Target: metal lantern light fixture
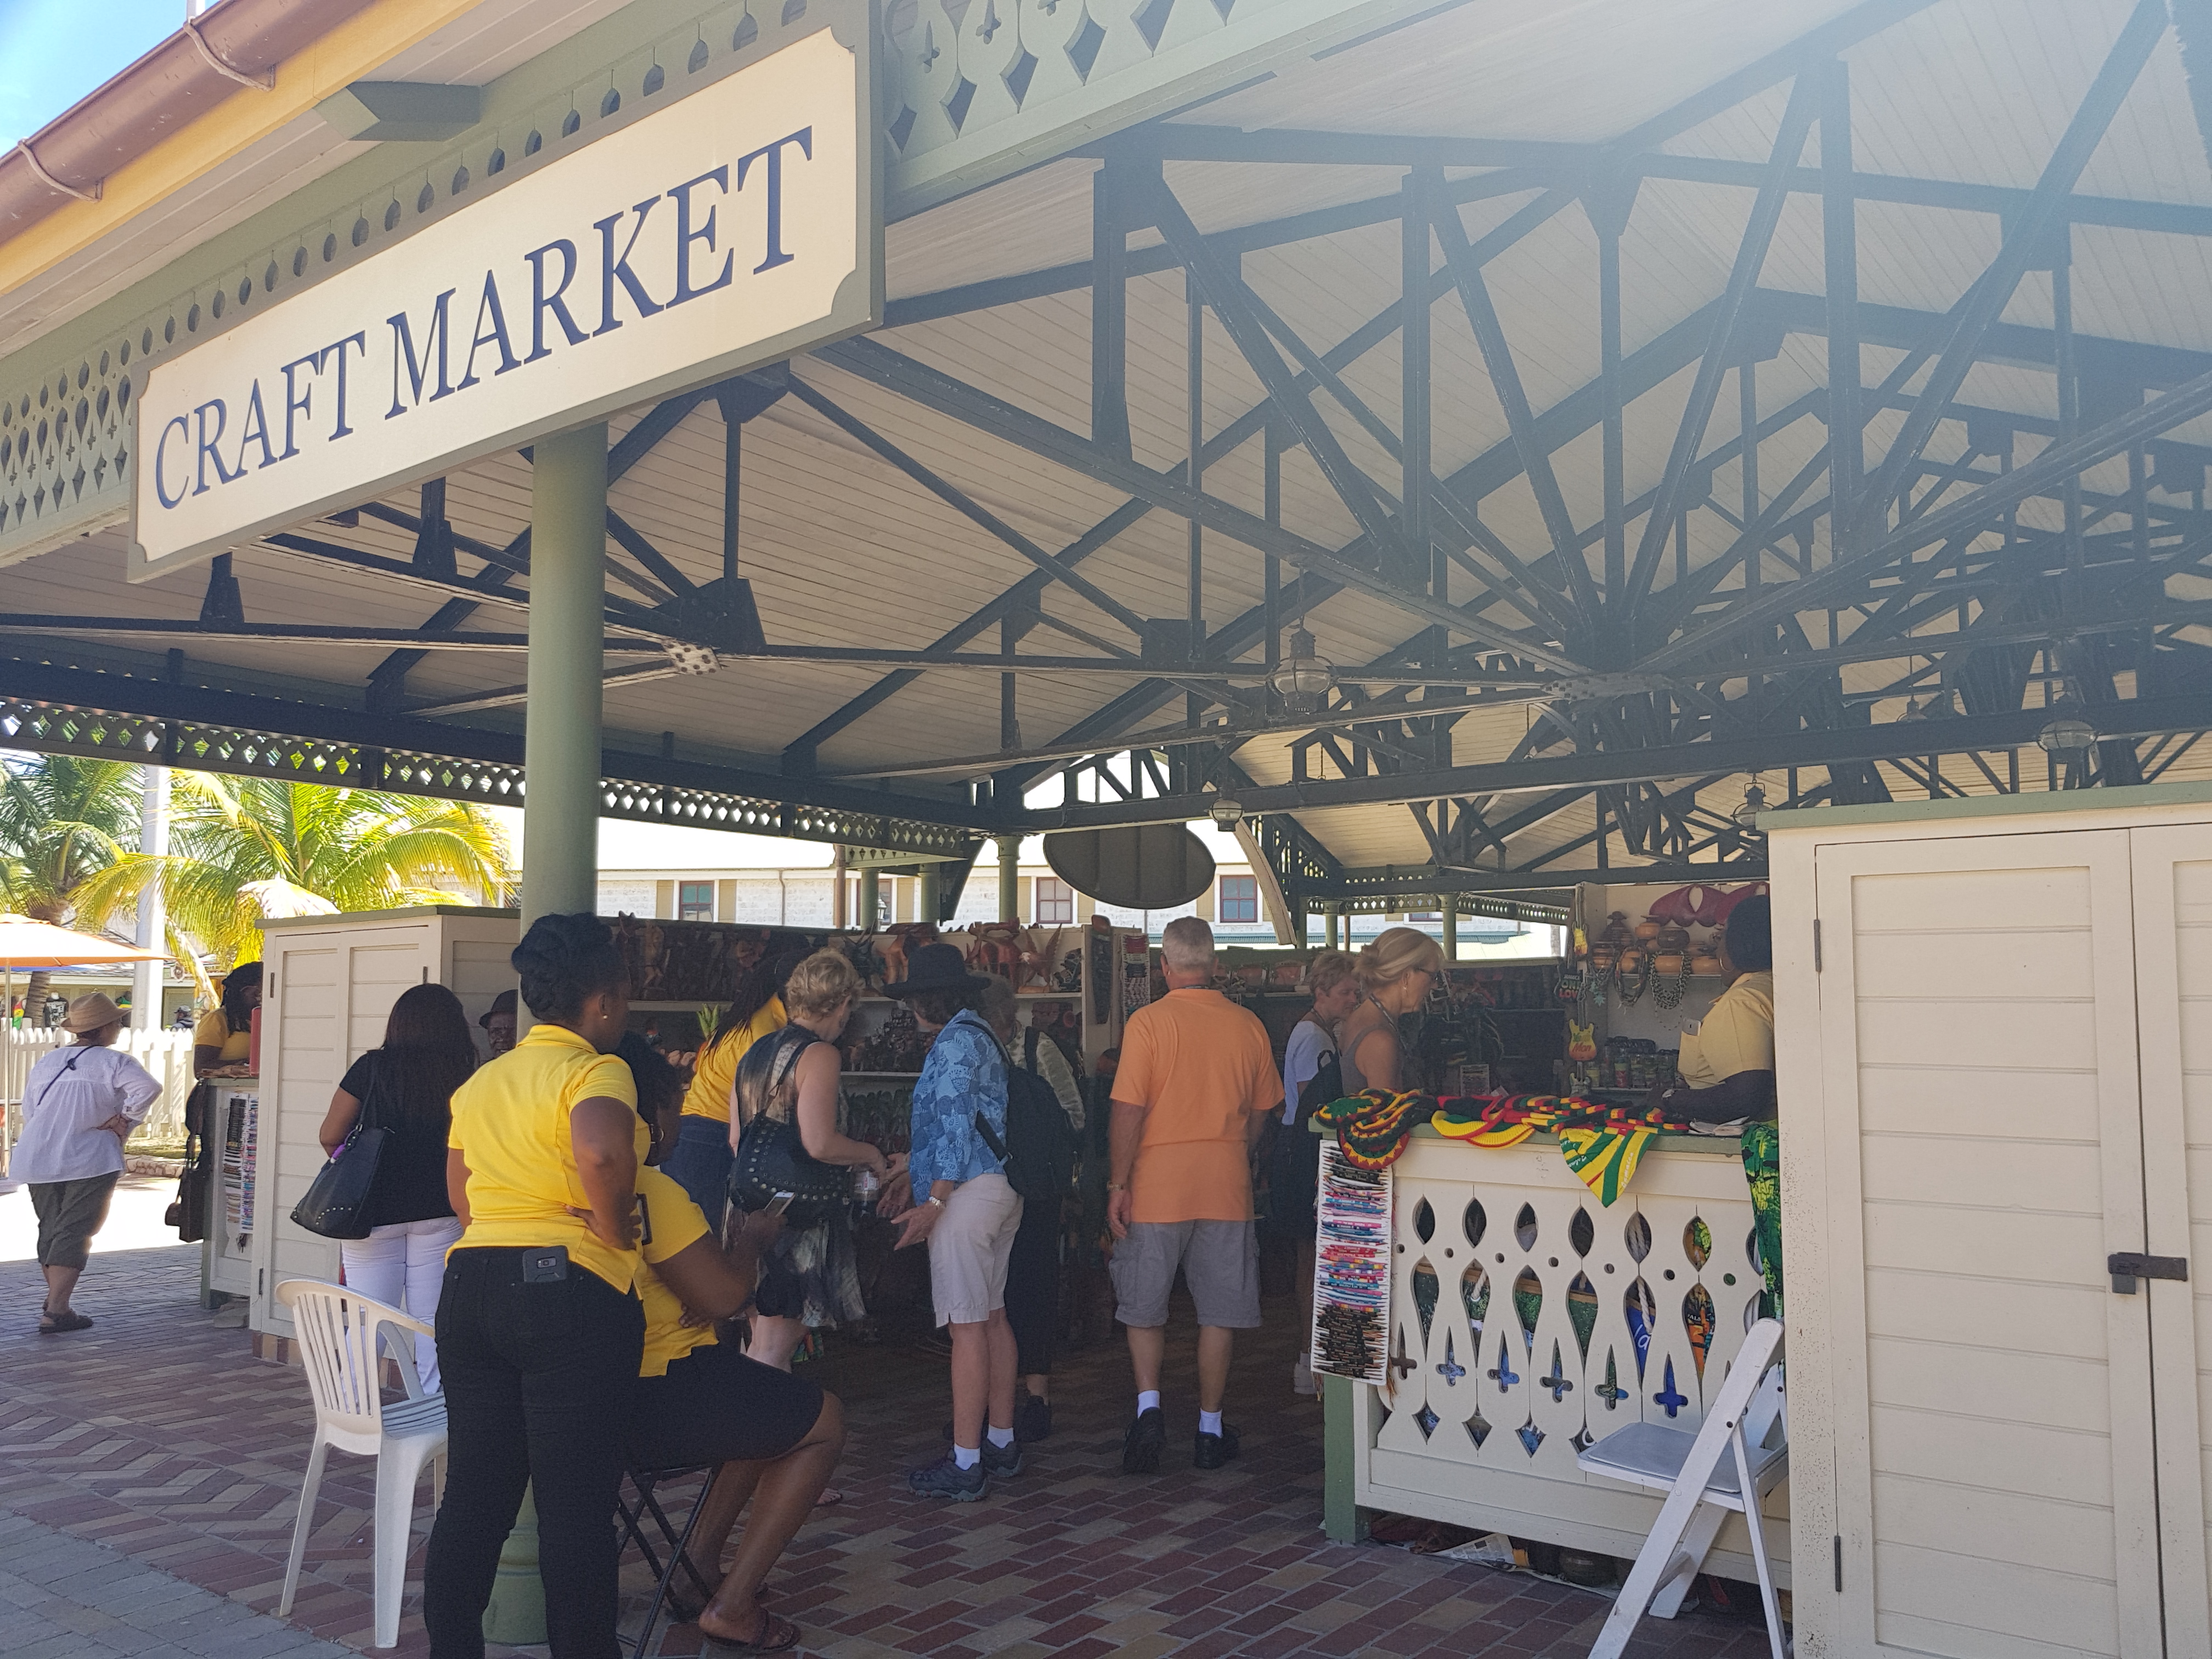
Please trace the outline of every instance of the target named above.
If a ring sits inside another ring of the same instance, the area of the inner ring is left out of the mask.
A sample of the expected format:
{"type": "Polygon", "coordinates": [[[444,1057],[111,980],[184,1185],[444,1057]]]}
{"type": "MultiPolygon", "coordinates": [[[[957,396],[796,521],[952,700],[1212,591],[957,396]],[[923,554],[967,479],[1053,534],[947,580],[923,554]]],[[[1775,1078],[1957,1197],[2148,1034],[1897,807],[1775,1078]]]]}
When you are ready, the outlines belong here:
{"type": "Polygon", "coordinates": [[[1759,783],[1755,779],[1747,787],[1743,800],[1731,815],[1734,822],[1745,832],[1756,832],[1758,815],[1767,806],[1767,799],[1759,783]]]}
{"type": "Polygon", "coordinates": [[[2084,753],[2094,744],[2098,735],[2093,724],[2083,717],[2079,706],[2070,698],[2063,698],[2054,706],[2054,717],[2041,728],[2037,735],[2038,745],[2048,753],[2063,757],[2084,753]]]}
{"type": "Polygon", "coordinates": [[[1224,831],[1234,831],[1244,817],[1243,810],[1235,799],[1225,794],[1217,794],[1209,805],[1208,815],[1214,825],[1224,831]]]}
{"type": "Polygon", "coordinates": [[[1334,665],[1318,654],[1312,633],[1302,626],[1291,631],[1288,652],[1271,674],[1269,683],[1292,714],[1309,714],[1319,709],[1334,679],[1334,665]]]}

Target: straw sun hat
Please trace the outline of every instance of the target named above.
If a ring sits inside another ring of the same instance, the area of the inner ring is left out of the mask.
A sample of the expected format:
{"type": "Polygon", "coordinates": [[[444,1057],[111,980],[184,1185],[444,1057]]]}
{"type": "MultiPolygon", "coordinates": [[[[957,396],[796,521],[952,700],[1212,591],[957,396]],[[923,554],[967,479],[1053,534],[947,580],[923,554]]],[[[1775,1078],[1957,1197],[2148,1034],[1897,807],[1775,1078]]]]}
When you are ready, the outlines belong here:
{"type": "Polygon", "coordinates": [[[78,996],[70,1001],[62,1024],[64,1030],[79,1034],[93,1032],[123,1022],[125,1017],[116,1004],[105,994],[94,993],[78,996]]]}

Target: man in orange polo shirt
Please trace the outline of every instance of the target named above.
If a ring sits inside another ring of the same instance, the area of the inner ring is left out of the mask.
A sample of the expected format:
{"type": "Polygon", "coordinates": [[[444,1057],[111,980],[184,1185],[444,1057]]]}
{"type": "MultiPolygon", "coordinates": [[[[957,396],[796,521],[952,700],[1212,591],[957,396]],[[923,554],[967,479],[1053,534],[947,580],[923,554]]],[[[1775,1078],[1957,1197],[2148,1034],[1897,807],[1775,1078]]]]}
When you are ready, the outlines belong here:
{"type": "Polygon", "coordinates": [[[1155,1473],[1165,1437],[1158,1389],[1170,1291],[1180,1267],[1192,1292],[1199,1324],[1200,1418],[1193,1461],[1199,1468],[1217,1468],[1237,1454],[1237,1435],[1221,1419],[1235,1330],[1261,1324],[1249,1152],[1285,1095],[1268,1038],[1260,1020],[1212,988],[1216,969],[1212,935],[1206,921],[1192,917],[1172,921],[1163,932],[1162,957],[1168,995],[1129,1017],[1113,1087],[1108,1219],[1116,1243],[1110,1266],[1121,1321],[1127,1328],[1138,1394],[1136,1415],[1124,1443],[1124,1473],[1155,1473]]]}

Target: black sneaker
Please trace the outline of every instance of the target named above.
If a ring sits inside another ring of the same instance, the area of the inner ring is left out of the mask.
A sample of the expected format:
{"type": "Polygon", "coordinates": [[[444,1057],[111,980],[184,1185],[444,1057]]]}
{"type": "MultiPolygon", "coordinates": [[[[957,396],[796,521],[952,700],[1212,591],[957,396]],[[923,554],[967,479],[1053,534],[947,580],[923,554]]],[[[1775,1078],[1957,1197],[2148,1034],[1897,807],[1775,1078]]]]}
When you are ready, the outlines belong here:
{"type": "Polygon", "coordinates": [[[908,1472],[909,1489],[921,1496],[944,1498],[957,1502],[973,1502],[986,1497],[989,1486],[986,1466],[982,1462],[967,1469],[961,1469],[950,1452],[927,1466],[908,1472]]]}
{"type": "Polygon", "coordinates": [[[1240,1442],[1238,1431],[1225,1424],[1220,1434],[1214,1434],[1200,1431],[1194,1436],[1194,1465],[1200,1469],[1218,1469],[1238,1455],[1240,1442]]]}
{"type": "Polygon", "coordinates": [[[987,1435],[981,1450],[981,1467],[990,1479],[1003,1479],[1019,1474],[1024,1468],[1024,1456],[1018,1440],[1003,1448],[994,1445],[987,1435]]]}
{"type": "Polygon", "coordinates": [[[1157,1473],[1164,1442],[1164,1423],[1161,1410],[1157,1407],[1142,1411],[1134,1419],[1126,1435],[1122,1457],[1123,1472],[1127,1474],[1146,1474],[1157,1473]]]}
{"type": "Polygon", "coordinates": [[[1053,1413],[1050,1402],[1039,1396],[1027,1394],[1017,1408],[1014,1426],[1017,1440],[1021,1443],[1041,1442],[1049,1438],[1053,1431],[1053,1413]]]}

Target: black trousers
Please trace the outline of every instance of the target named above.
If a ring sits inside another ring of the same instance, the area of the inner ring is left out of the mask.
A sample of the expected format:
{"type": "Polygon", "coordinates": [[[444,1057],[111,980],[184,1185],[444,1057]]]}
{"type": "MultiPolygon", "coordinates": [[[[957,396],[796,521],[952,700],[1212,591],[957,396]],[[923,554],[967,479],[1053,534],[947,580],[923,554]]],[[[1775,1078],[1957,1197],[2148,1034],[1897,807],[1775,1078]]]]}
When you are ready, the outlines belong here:
{"type": "Polygon", "coordinates": [[[1060,1243],[1061,1201],[1028,1200],[1012,1243],[1005,1291],[1005,1313],[1018,1346],[1018,1376],[1046,1375],[1052,1370],[1059,1322],[1060,1273],[1060,1243]]]}
{"type": "Polygon", "coordinates": [[[447,1484],[428,1547],[423,1610],[435,1659],[483,1659],[483,1621],[502,1548],[528,1484],[534,1493],[550,1644],[554,1659],[617,1659],[617,1571],[613,1513],[623,1463],[623,1430],[640,1368],[645,1318],[638,1299],[575,1264],[551,1283],[523,1283],[524,1249],[457,1249],[449,1257],[435,1322],[449,1424],[447,1484]]]}

